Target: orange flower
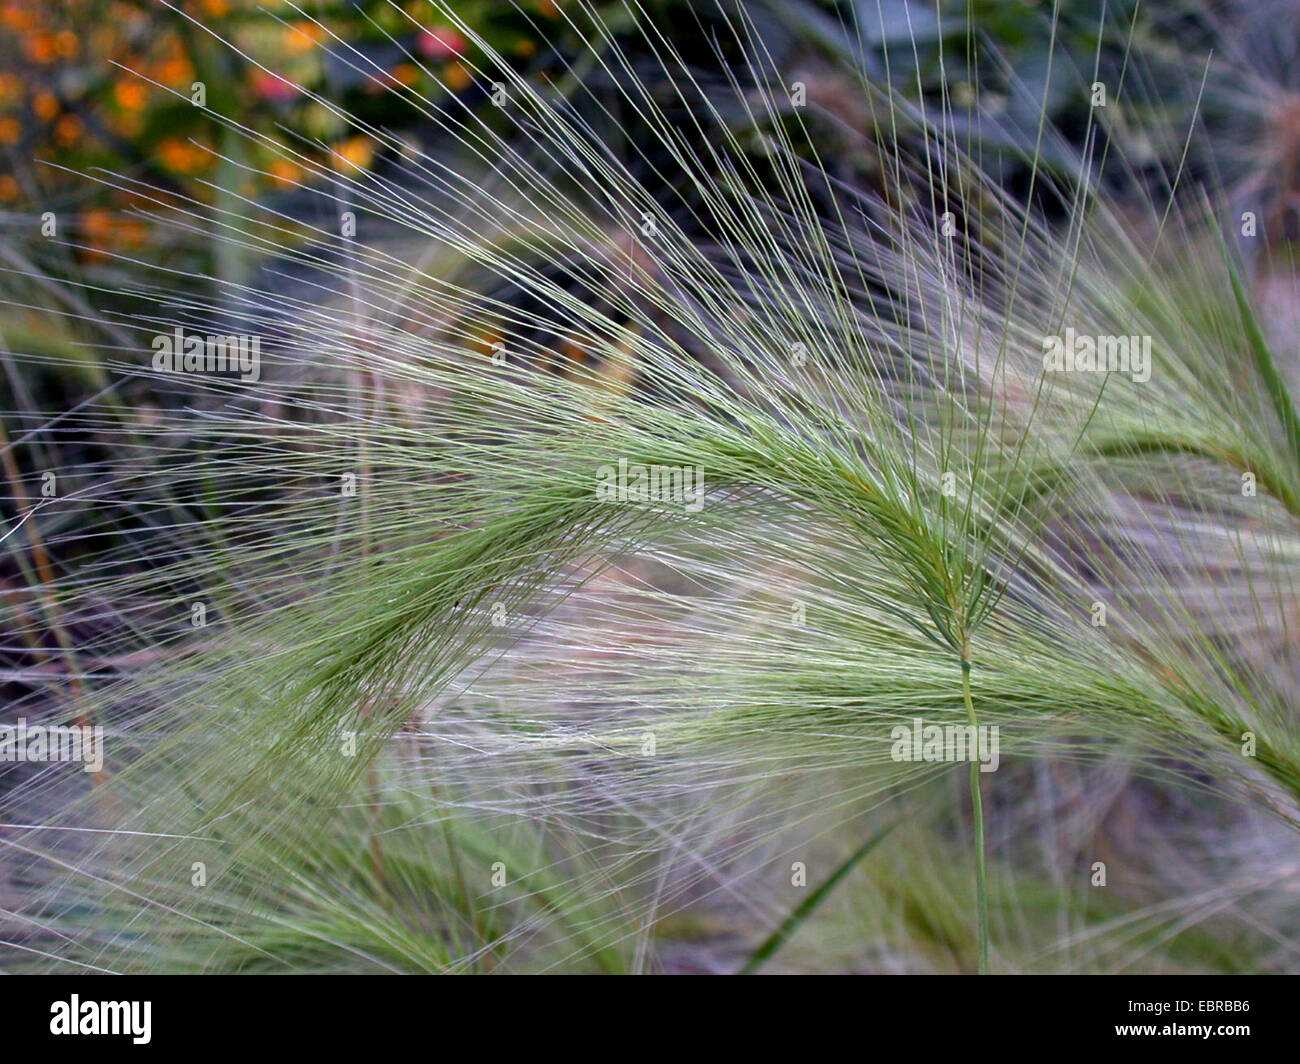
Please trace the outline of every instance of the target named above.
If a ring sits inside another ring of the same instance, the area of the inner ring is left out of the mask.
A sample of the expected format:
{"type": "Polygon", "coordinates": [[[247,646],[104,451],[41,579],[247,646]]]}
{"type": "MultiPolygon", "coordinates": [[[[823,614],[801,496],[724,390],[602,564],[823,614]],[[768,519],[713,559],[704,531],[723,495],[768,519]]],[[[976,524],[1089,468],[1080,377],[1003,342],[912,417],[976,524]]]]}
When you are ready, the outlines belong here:
{"type": "Polygon", "coordinates": [[[471,74],[469,68],[464,64],[458,61],[448,64],[445,68],[442,75],[443,82],[453,92],[461,91],[471,83],[471,74]]]}
{"type": "Polygon", "coordinates": [[[19,4],[6,3],[0,11],[0,21],[9,29],[19,33],[26,32],[34,26],[36,20],[32,13],[19,4]]]}
{"type": "Polygon", "coordinates": [[[144,245],[148,233],[147,226],[141,221],[137,219],[125,218],[118,224],[118,242],[129,248],[138,248],[144,245]]]}
{"type": "Polygon", "coordinates": [[[413,63],[401,63],[394,67],[390,72],[390,76],[399,83],[408,87],[414,84],[418,78],[419,74],[418,68],[413,63]]]}
{"type": "Polygon", "coordinates": [[[367,136],[354,136],[336,147],[331,162],[335,169],[341,170],[345,169],[345,164],[358,169],[364,169],[368,168],[373,159],[373,145],[367,136]]]}
{"type": "Polygon", "coordinates": [[[157,68],[157,80],[164,84],[174,87],[181,86],[188,88],[194,73],[192,65],[184,56],[169,59],[160,64],[157,68]]]}
{"type": "Polygon", "coordinates": [[[78,55],[80,51],[80,41],[76,34],[69,30],[62,30],[55,38],[55,46],[61,58],[72,58],[78,55]]]}
{"type": "Polygon", "coordinates": [[[58,100],[52,92],[42,91],[37,94],[33,101],[33,109],[38,118],[46,122],[52,121],[59,112],[61,108],[58,100]]]}
{"type": "Polygon", "coordinates": [[[69,148],[75,145],[81,138],[84,132],[84,126],[80,118],[72,114],[66,114],[58,119],[54,129],[54,136],[57,143],[62,147],[69,148]]]}
{"type": "Polygon", "coordinates": [[[0,144],[9,145],[15,144],[19,139],[21,132],[21,126],[17,119],[10,117],[0,119],[0,144]]]}
{"type": "Polygon", "coordinates": [[[160,142],[157,148],[159,157],[165,166],[174,171],[185,174],[199,173],[208,163],[210,156],[208,152],[193,144],[174,139],[160,142]]]}
{"type": "Polygon", "coordinates": [[[112,235],[113,223],[112,215],[109,211],[100,209],[85,212],[80,218],[80,228],[83,235],[92,243],[98,245],[104,243],[112,235]]]}
{"type": "Polygon", "coordinates": [[[19,187],[16,178],[8,174],[0,175],[0,201],[10,202],[16,199],[19,193],[19,187]]]}
{"type": "Polygon", "coordinates": [[[114,85],[114,96],[118,105],[125,110],[136,111],[143,109],[147,101],[148,91],[145,85],[137,81],[123,81],[114,85]]]}
{"type": "Polygon", "coordinates": [[[26,55],[31,61],[41,64],[49,64],[57,57],[58,52],[55,40],[52,36],[46,33],[35,33],[27,36],[24,43],[26,55]]]}
{"type": "Polygon", "coordinates": [[[303,53],[311,50],[327,38],[327,31],[321,26],[313,22],[304,20],[293,23],[287,30],[285,36],[285,45],[291,53],[303,53]]]}
{"type": "Polygon", "coordinates": [[[267,168],[273,182],[282,187],[293,185],[301,181],[302,171],[300,167],[285,159],[274,159],[267,168]]]}

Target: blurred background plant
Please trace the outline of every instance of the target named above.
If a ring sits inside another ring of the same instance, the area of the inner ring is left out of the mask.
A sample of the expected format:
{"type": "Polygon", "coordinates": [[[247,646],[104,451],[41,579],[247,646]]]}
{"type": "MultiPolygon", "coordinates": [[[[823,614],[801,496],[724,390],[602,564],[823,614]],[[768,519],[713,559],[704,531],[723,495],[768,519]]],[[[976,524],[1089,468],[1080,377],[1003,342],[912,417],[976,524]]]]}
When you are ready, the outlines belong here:
{"type": "MultiPolygon", "coordinates": [[[[340,110],[423,149],[442,137],[415,101],[454,95],[483,114],[491,86],[474,71],[483,58],[428,0],[305,3],[253,0],[183,0],[174,4],[124,0],[5,0],[0,9],[0,159],[0,202],[9,235],[31,265],[57,272],[116,263],[124,270],[147,243],[151,257],[199,286],[205,278],[242,279],[254,268],[254,252],[150,224],[149,215],[199,204],[220,212],[238,197],[287,204],[295,189],[339,168],[381,168],[395,152],[345,121],[340,110]],[[62,245],[34,228],[47,211],[60,218],[62,245]],[[235,136],[222,118],[257,136],[235,136]],[[116,175],[96,185],[86,173],[116,175]]],[[[875,129],[855,77],[887,83],[977,152],[981,166],[1024,194],[1031,160],[1055,178],[1078,181],[1095,162],[1085,142],[1094,126],[1130,164],[1128,176],[1157,182],[1177,166],[1196,107],[1207,121],[1234,122],[1243,143],[1252,140],[1243,112],[1268,105],[1230,72],[1199,86],[1207,55],[1269,30],[1264,18],[1242,28],[1240,5],[1166,0],[1052,4],[1036,0],[918,3],[913,0],[756,0],[746,6],[756,27],[785,68],[807,80],[815,150],[851,177],[871,179],[869,160],[834,160],[845,127],[888,139],[900,131],[875,129]],[[1079,83],[1104,82],[1111,97],[1108,108],[1092,108],[1079,83]]],[[[448,7],[519,71],[540,80],[601,76],[582,51],[591,20],[582,12],[563,13],[554,0],[459,0],[448,7]]],[[[681,45],[704,79],[730,76],[712,49],[727,46],[711,6],[652,0],[641,7],[658,25],[695,25],[700,41],[681,45]]],[[[623,3],[603,0],[590,9],[612,42],[635,22],[623,3]]],[[[635,114],[617,115],[626,140],[642,138],[635,114]]],[[[131,287],[109,272],[107,290],[131,287]]],[[[1278,139],[1288,127],[1284,116],[1271,122],[1278,139]]],[[[1193,157],[1188,166],[1204,171],[1213,161],[1193,157]]],[[[739,126],[752,120],[741,111],[731,114],[739,126]]]]}

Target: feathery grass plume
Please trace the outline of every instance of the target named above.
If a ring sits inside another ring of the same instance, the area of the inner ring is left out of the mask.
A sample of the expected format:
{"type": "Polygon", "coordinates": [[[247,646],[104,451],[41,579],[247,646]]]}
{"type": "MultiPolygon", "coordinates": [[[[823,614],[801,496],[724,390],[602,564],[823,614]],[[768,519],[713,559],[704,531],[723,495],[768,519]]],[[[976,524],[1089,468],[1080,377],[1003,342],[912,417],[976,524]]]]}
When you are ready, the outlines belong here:
{"type": "MultiPolygon", "coordinates": [[[[423,150],[309,92],[387,159],[375,170],[275,143],[229,116],[213,115],[232,135],[291,158],[316,212],[226,195],[216,210],[194,202],[164,219],[263,261],[274,285],[223,277],[206,294],[149,262],[130,262],[155,310],[115,322],[117,393],[154,396],[147,419],[123,424],[119,407],[83,403],[10,436],[17,481],[40,475],[43,446],[105,440],[59,474],[58,496],[18,515],[4,546],[22,564],[43,551],[51,560],[4,600],[10,628],[39,651],[61,630],[68,655],[33,669],[29,716],[102,725],[109,759],[99,787],[50,768],[29,771],[5,797],[8,966],[97,970],[420,971],[735,969],[778,928],[781,956],[835,927],[854,927],[878,969],[1197,969],[1238,963],[1209,927],[1257,887],[1275,932],[1248,929],[1259,957],[1294,930],[1294,834],[1300,800],[1294,645],[1300,479],[1293,399],[1207,205],[1175,196],[1177,174],[1145,206],[1154,240],[1144,243],[1100,176],[1127,163],[1090,132],[1074,186],[1038,167],[1047,125],[1026,165],[1066,218],[1057,225],[1006,193],[956,132],[951,100],[934,116],[851,68],[864,108],[856,149],[875,161],[879,188],[844,182],[821,157],[756,9],[726,5],[700,16],[713,74],[635,0],[615,28],[583,1],[559,9],[590,45],[554,87],[525,77],[449,6],[440,15],[474,47],[465,65],[498,106],[479,112],[454,94],[420,98],[320,23],[333,59],[405,99],[444,139],[423,150]],[[1086,892],[1096,820],[1027,865],[1007,825],[1055,821],[1071,790],[1135,771],[1251,801],[1289,827],[1266,835],[1290,861],[1249,883],[1208,870],[1184,899],[1125,886],[1131,906],[1086,892]],[[972,756],[963,797],[945,760],[917,758],[900,738],[915,722],[993,736],[1011,770],[990,776],[972,756]],[[156,357],[173,336],[255,335],[261,361],[243,377],[176,373],[156,357]],[[1044,368],[1053,337],[1131,338],[1122,369],[1044,368]],[[907,825],[849,869],[824,918],[799,894],[901,813],[907,825]],[[606,135],[633,122],[637,140],[606,135]]],[[[148,197],[127,175],[95,177],[148,197]]]]}

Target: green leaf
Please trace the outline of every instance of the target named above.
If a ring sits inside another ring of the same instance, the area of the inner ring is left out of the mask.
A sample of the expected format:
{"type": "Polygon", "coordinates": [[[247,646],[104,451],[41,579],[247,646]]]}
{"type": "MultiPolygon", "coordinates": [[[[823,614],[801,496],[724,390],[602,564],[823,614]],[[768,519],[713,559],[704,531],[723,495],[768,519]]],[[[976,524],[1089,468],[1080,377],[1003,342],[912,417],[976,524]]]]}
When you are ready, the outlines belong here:
{"type": "Polygon", "coordinates": [[[800,927],[822,904],[833,891],[862,860],[898,825],[899,821],[895,821],[868,839],[831,873],[781,924],[754,952],[737,974],[756,974],[800,927]]]}

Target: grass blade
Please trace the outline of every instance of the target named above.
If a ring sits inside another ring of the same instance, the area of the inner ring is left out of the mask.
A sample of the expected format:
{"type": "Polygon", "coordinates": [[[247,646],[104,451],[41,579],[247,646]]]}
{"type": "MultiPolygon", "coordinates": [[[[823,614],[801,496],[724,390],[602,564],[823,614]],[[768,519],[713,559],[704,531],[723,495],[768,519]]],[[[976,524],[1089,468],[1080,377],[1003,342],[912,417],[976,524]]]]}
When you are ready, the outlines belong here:
{"type": "Polygon", "coordinates": [[[833,871],[780,925],[754,952],[737,974],[745,975],[756,974],[800,927],[821,905],[845,877],[898,825],[899,821],[894,821],[867,840],[833,871]]]}

